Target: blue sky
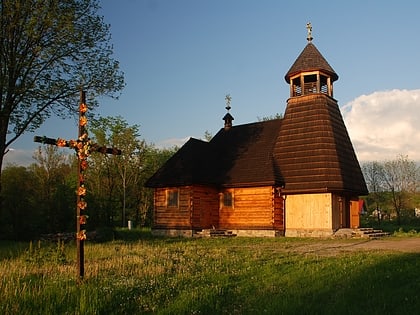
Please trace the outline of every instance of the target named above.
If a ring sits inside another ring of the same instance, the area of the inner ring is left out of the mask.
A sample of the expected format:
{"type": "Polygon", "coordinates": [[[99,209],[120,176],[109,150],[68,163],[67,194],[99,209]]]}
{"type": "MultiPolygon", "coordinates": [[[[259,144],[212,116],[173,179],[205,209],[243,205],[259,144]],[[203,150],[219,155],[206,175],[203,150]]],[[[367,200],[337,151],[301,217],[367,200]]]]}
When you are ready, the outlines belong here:
{"type": "MultiPolygon", "coordinates": [[[[159,146],[181,145],[189,137],[203,138],[206,131],[214,135],[223,125],[222,117],[225,113],[225,95],[230,94],[234,124],[253,122],[262,117],[284,112],[290,89],[283,77],[306,44],[306,22],[312,22],[314,43],[340,77],[334,84],[334,97],[338,100],[351,138],[360,160],[374,160],[392,158],[399,154],[406,154],[410,158],[420,160],[420,156],[416,147],[420,140],[420,79],[420,39],[418,19],[420,8],[420,1],[375,1],[363,0],[341,1],[208,0],[102,0],[101,14],[110,25],[115,56],[124,72],[127,85],[118,101],[105,98],[100,100],[99,113],[104,116],[121,116],[130,124],[139,124],[142,139],[159,146]]],[[[71,139],[77,136],[77,127],[71,117],[67,121],[51,119],[36,132],[27,134],[12,145],[5,161],[21,164],[33,162],[31,157],[38,144],[32,142],[34,134],[71,139]]]]}

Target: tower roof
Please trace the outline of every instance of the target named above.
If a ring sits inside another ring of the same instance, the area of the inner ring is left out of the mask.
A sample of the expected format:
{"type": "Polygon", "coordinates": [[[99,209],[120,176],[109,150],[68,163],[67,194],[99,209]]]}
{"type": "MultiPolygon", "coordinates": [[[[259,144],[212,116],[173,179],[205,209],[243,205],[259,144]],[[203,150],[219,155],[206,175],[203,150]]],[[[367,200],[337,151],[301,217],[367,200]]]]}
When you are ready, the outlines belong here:
{"type": "Polygon", "coordinates": [[[333,82],[338,79],[338,75],[336,73],[312,42],[308,40],[308,43],[296,60],[289,70],[285,76],[286,83],[290,83],[289,82],[290,77],[302,72],[317,71],[317,70],[322,71],[331,76],[333,82]]]}

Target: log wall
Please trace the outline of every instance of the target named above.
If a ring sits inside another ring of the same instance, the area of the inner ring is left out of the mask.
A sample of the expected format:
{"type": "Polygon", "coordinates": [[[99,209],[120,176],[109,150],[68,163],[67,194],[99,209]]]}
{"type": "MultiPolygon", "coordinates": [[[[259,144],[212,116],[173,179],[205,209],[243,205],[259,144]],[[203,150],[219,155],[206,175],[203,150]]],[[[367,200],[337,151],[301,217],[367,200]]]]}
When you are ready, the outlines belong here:
{"type": "Polygon", "coordinates": [[[156,188],[154,192],[154,228],[191,228],[191,196],[192,190],[191,186],[184,186],[186,187],[173,188],[175,189],[179,189],[179,198],[178,207],[167,206],[167,188],[156,188]]]}
{"type": "Polygon", "coordinates": [[[219,227],[223,229],[243,228],[246,229],[273,229],[276,225],[279,229],[283,223],[280,196],[275,201],[275,195],[271,186],[264,187],[242,188],[236,188],[231,190],[233,193],[233,207],[225,207],[222,202],[220,203],[219,218],[219,227]],[[276,208],[277,212],[274,211],[276,208]]]}

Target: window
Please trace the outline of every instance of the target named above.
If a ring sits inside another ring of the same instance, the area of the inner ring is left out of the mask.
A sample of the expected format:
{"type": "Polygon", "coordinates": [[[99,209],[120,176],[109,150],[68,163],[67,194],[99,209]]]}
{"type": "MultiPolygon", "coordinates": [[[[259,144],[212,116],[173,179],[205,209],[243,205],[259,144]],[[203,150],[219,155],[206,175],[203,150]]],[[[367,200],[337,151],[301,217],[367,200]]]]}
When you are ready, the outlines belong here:
{"type": "Polygon", "coordinates": [[[321,93],[323,93],[332,96],[330,93],[329,88],[328,77],[323,75],[320,75],[320,85],[321,93]]]}
{"type": "Polygon", "coordinates": [[[305,75],[304,78],[304,94],[318,93],[317,92],[317,75],[313,74],[309,75],[305,75]]]}
{"type": "Polygon", "coordinates": [[[297,77],[292,80],[293,90],[293,95],[291,96],[301,96],[302,94],[302,90],[301,86],[300,77],[297,77]]]}
{"type": "Polygon", "coordinates": [[[179,190],[177,189],[168,189],[167,192],[167,206],[170,207],[178,207],[179,201],[179,190]]]}
{"type": "Polygon", "coordinates": [[[228,192],[223,192],[222,197],[222,205],[225,207],[233,207],[233,195],[231,191],[226,191],[228,192]]]}

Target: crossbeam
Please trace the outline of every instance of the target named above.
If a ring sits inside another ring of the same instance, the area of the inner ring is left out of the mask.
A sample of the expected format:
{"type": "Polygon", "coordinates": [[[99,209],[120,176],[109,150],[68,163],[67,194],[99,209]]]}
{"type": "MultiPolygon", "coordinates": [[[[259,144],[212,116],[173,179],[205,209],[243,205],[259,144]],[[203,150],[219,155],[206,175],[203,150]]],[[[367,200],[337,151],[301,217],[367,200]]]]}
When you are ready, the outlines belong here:
{"type": "MultiPolygon", "coordinates": [[[[68,141],[60,138],[55,139],[53,138],[49,138],[45,136],[35,136],[34,138],[34,142],[37,142],[43,144],[54,145],[62,147],[70,147],[70,148],[74,147],[74,140],[72,140],[68,141]]],[[[109,148],[105,146],[100,146],[96,144],[92,144],[90,148],[91,152],[97,152],[105,154],[119,155],[123,152],[119,149],[113,148],[109,148]]],[[[76,140],[76,144],[78,143],[82,143],[82,141],[76,140]]]]}

